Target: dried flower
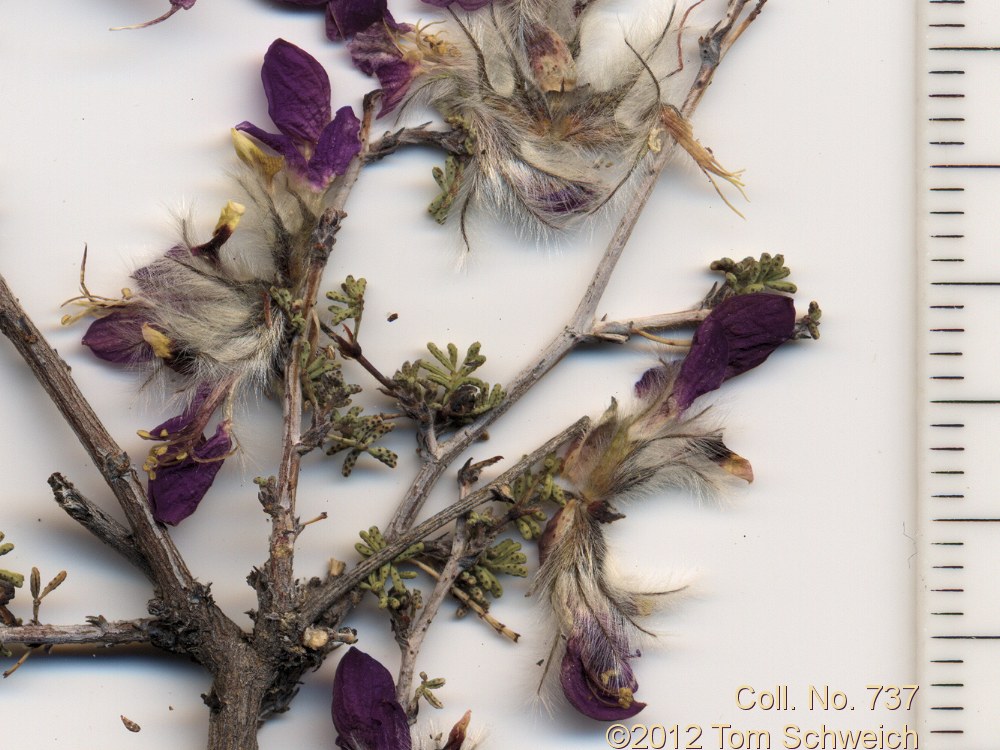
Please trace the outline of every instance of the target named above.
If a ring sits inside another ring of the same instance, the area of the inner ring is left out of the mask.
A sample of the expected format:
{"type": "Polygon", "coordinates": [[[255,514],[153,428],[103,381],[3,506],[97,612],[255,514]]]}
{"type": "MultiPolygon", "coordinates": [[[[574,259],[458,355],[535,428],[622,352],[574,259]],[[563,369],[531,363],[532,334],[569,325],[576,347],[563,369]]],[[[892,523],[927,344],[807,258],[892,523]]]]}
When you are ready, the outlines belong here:
{"type": "Polygon", "coordinates": [[[205,439],[203,432],[209,419],[229,394],[228,389],[205,385],[200,388],[193,401],[181,415],[172,418],[148,431],[140,431],[140,437],[160,443],[151,449],[143,468],[148,472],[148,495],[155,519],[174,526],[194,512],[212,484],[223,462],[233,451],[230,419],[224,419],[217,427],[212,437],[205,439]]]}
{"type": "Polygon", "coordinates": [[[607,548],[601,524],[622,518],[610,503],[624,496],[669,486],[684,487],[700,493],[709,492],[731,475],[752,482],[751,464],[725,447],[720,430],[706,423],[703,412],[690,417],[686,412],[698,397],[718,388],[724,381],[757,366],[794,334],[795,314],[791,298],[763,293],[733,297],[718,304],[697,329],[688,356],[681,362],[668,362],[647,371],[636,384],[637,408],[626,413],[614,402],[595,426],[568,449],[563,464],[563,476],[573,484],[576,495],[548,523],[540,541],[541,567],[535,587],[545,592],[557,621],[561,654],[560,680],[564,695],[577,710],[598,720],[623,720],[636,714],[645,706],[634,699],[638,684],[629,660],[639,655],[634,645],[643,632],[636,619],[650,613],[668,592],[637,592],[613,581],[606,567],[607,548]]]}
{"type": "MultiPolygon", "coordinates": [[[[247,121],[238,124],[235,130],[246,132],[284,158],[286,168],[318,192],[325,191],[334,177],[343,173],[362,147],[358,138],[360,123],[350,107],[342,107],[331,117],[331,91],[329,78],[322,66],[309,53],[282,39],[278,39],[268,48],[261,72],[269,113],[280,133],[270,133],[247,121]]],[[[246,145],[237,141],[237,151],[246,162],[254,164],[239,150],[246,145]]]]}
{"type": "Polygon", "coordinates": [[[347,39],[375,24],[385,25],[392,30],[397,26],[388,8],[386,0],[329,0],[326,11],[326,31],[328,38],[332,40],[347,39]]]}
{"type": "Polygon", "coordinates": [[[394,109],[405,97],[413,80],[419,74],[422,56],[419,52],[419,45],[414,51],[404,51],[404,38],[422,39],[421,32],[413,27],[400,25],[393,28],[385,24],[377,23],[357,33],[348,45],[354,65],[363,72],[378,79],[383,95],[379,116],[383,116],[394,109]]]}
{"type": "MultiPolygon", "coordinates": [[[[636,9],[633,19],[614,19],[616,29],[641,20],[617,39],[617,52],[609,58],[608,25],[611,18],[599,4],[562,0],[544,3],[494,3],[472,0],[457,3],[466,10],[483,9],[460,20],[456,15],[435,37],[448,46],[423,43],[418,29],[414,49],[398,56],[411,64],[406,73],[416,74],[411,98],[429,104],[475,141],[457,172],[453,201],[463,219],[472,201],[539,228],[564,228],[607,205],[618,193],[626,200],[632,172],[650,153],[660,150],[666,112],[674,131],[688,133],[681,145],[695,156],[700,168],[727,179],[736,178],[706,157],[677,108],[689,78],[681,82],[679,57],[695,62],[693,44],[684,38],[678,14],[651,8],[636,9]]],[[[399,84],[375,68],[383,86],[397,92],[399,84]]],[[[450,0],[430,0],[432,5],[447,6],[450,0]]]]}
{"type": "Polygon", "coordinates": [[[462,750],[466,739],[469,725],[471,721],[471,711],[467,711],[460,720],[454,725],[449,734],[447,741],[442,750],[462,750]]]}
{"type": "Polygon", "coordinates": [[[636,384],[637,408],[624,414],[614,402],[596,425],[570,448],[564,462],[564,475],[588,501],[607,502],[617,497],[671,486],[686,488],[701,494],[713,492],[729,475],[752,481],[751,464],[725,447],[720,430],[708,422],[703,411],[690,417],[686,412],[698,397],[716,389],[726,380],[759,365],[794,333],[795,313],[792,299],[779,295],[762,293],[732,297],[717,305],[697,329],[687,356],[682,362],[668,362],[647,371],[636,384]]]}
{"type": "Polygon", "coordinates": [[[231,201],[224,207],[210,238],[204,242],[185,240],[133,274],[135,290],[125,290],[119,300],[94,296],[82,285],[84,295],[73,301],[85,311],[63,318],[67,324],[89,313],[97,317],[82,340],[100,359],[148,370],[147,384],[158,382],[185,400],[184,412],[141,436],[159,443],[150,451],[144,467],[149,474],[149,498],[157,519],[173,525],[194,512],[235,443],[232,433],[233,402],[242,395],[267,391],[283,371],[293,335],[303,324],[300,296],[316,248],[312,238],[324,209],[324,195],[337,175],[343,174],[360,151],[359,122],[347,106],[331,117],[329,78],[318,63],[301,49],[279,39],[268,50],[261,73],[271,115],[281,134],[270,134],[247,122],[239,126],[281,155],[269,155],[241,131],[234,131],[234,146],[249,170],[238,177],[250,209],[231,201]],[[245,212],[251,226],[246,242],[230,243],[245,212]],[[221,409],[223,416],[214,431],[206,429],[213,415],[221,409]]]}
{"type": "Polygon", "coordinates": [[[211,239],[204,243],[176,245],[158,259],[132,273],[137,288],[117,301],[86,295],[79,300],[96,318],[82,340],[102,360],[148,369],[151,381],[167,381],[190,402],[181,414],[139,435],[160,443],[150,451],[144,466],[149,475],[148,495],[156,520],[175,525],[194,511],[213,482],[225,458],[232,452],[231,421],[232,401],[241,391],[262,389],[281,367],[287,320],[282,310],[271,307],[269,290],[276,280],[273,269],[264,279],[254,275],[238,260],[219,253],[232,234],[244,208],[232,203],[225,207],[211,239]],[[203,434],[213,414],[222,407],[226,416],[207,440],[203,434]]]}
{"type": "Polygon", "coordinates": [[[338,734],[337,746],[346,750],[410,750],[412,742],[406,713],[396,699],[394,682],[388,670],[375,659],[356,648],[352,647],[338,664],[333,685],[332,718],[338,734]]]}
{"type": "Polygon", "coordinates": [[[649,614],[667,592],[645,593],[631,591],[614,581],[606,570],[607,549],[600,518],[593,512],[598,506],[572,498],[548,523],[540,543],[541,565],[535,587],[545,592],[554,614],[559,633],[549,664],[552,669],[560,653],[559,679],[564,694],[572,706],[585,715],[598,720],[622,720],[636,715],[646,705],[634,699],[638,684],[629,661],[639,655],[633,643],[644,631],[635,623],[638,617],[649,614]]]}

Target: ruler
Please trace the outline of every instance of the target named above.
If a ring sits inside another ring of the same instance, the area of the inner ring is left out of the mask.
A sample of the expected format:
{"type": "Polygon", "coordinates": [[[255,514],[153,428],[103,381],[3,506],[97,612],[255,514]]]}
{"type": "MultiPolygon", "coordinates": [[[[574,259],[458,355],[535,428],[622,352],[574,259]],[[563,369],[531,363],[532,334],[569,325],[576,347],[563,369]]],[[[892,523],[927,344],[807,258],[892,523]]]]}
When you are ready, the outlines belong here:
{"type": "Polygon", "coordinates": [[[1000,2],[996,0],[918,0],[917,59],[917,172],[918,344],[918,540],[919,582],[917,626],[919,695],[916,711],[922,749],[989,750],[1000,748],[1000,2]]]}

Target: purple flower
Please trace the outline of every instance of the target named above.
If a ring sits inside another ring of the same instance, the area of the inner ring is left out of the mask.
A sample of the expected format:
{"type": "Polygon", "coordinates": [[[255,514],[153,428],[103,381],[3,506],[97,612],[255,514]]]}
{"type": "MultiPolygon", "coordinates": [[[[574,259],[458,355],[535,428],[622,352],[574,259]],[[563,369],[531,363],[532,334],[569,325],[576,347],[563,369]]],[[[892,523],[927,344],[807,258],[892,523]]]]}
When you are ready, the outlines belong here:
{"type": "Polygon", "coordinates": [[[386,0],[329,0],[326,10],[326,31],[328,38],[334,41],[349,38],[370,27],[374,24],[383,25],[393,30],[399,28],[388,9],[386,0]]]}
{"type": "Polygon", "coordinates": [[[412,743],[406,713],[396,699],[394,682],[388,670],[372,657],[352,647],[338,664],[333,685],[332,716],[338,735],[337,746],[345,750],[410,750],[412,743]]]}
{"type": "Polygon", "coordinates": [[[732,297],[717,305],[696,330],[689,352],[683,360],[663,363],[645,372],[635,386],[640,407],[623,414],[615,403],[589,432],[569,447],[564,462],[564,474],[588,499],[604,503],[622,495],[664,487],[682,487],[712,494],[727,475],[752,482],[753,475],[750,463],[724,446],[721,429],[702,415],[685,413],[697,398],[720,387],[727,380],[760,365],[779,346],[794,335],[795,311],[791,298],[775,294],[759,293],[732,297]]]}
{"type": "Polygon", "coordinates": [[[391,111],[401,102],[408,90],[412,81],[420,72],[420,56],[416,54],[405,55],[401,50],[394,34],[397,29],[408,30],[410,28],[401,26],[394,30],[383,24],[373,24],[368,28],[356,34],[348,44],[353,63],[361,72],[377,78],[383,91],[383,96],[379,117],[391,111]]]}
{"type": "Polygon", "coordinates": [[[361,151],[359,138],[360,122],[349,106],[341,107],[331,119],[331,91],[329,79],[324,69],[313,57],[298,47],[279,38],[269,48],[264,58],[261,74],[270,116],[280,133],[270,133],[246,121],[236,126],[237,130],[244,131],[284,157],[287,169],[319,192],[325,190],[334,176],[344,174],[353,158],[361,151]]]}
{"type": "Polygon", "coordinates": [[[99,359],[117,364],[130,365],[148,362],[154,358],[154,352],[143,334],[144,326],[148,326],[150,318],[149,311],[143,304],[127,304],[108,308],[107,314],[93,321],[82,339],[82,343],[90,348],[99,359]]]}
{"type": "Polygon", "coordinates": [[[681,367],[673,386],[673,400],[677,409],[683,412],[701,395],[719,388],[723,382],[758,366],[779,346],[789,340],[794,333],[795,317],[794,303],[790,298],[776,294],[758,293],[732,297],[717,305],[695,332],[690,350],[681,367]]]}
{"type": "Polygon", "coordinates": [[[641,634],[637,619],[657,608],[660,595],[633,591],[606,570],[607,545],[602,527],[608,520],[602,503],[576,497],[569,500],[548,522],[539,545],[540,566],[538,583],[545,591],[559,627],[559,638],[564,648],[559,673],[562,690],[571,705],[586,716],[603,721],[622,720],[638,714],[646,706],[634,698],[639,685],[629,661],[640,655],[631,644],[641,634]]]}
{"type": "Polygon", "coordinates": [[[233,451],[230,421],[223,420],[210,438],[206,439],[203,433],[206,423],[220,403],[229,393],[227,388],[213,388],[207,385],[200,387],[191,405],[181,414],[171,418],[151,430],[140,432],[141,437],[162,443],[151,449],[143,467],[148,473],[148,495],[154,517],[159,522],[175,525],[189,516],[195,511],[211,486],[224,461],[233,451]]]}
{"type": "Polygon", "coordinates": [[[396,23],[388,9],[386,0],[280,0],[287,4],[315,7],[326,6],[326,32],[329,39],[335,41],[349,38],[375,24],[386,25],[395,31],[400,25],[396,23]]]}
{"type": "Polygon", "coordinates": [[[580,712],[591,718],[603,721],[618,721],[630,718],[639,713],[646,705],[634,699],[634,694],[639,686],[627,659],[639,654],[629,652],[627,643],[616,643],[608,640],[606,629],[602,629],[595,621],[584,618],[568,639],[560,670],[560,682],[567,700],[580,712]]]}

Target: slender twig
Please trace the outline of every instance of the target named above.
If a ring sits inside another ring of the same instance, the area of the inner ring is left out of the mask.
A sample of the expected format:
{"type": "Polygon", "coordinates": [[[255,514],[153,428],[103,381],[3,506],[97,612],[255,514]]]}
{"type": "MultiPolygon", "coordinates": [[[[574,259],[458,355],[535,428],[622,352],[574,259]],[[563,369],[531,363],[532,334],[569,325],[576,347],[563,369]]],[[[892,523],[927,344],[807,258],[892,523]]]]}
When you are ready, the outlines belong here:
{"type": "Polygon", "coordinates": [[[427,632],[454,583],[461,572],[461,560],[464,555],[468,538],[467,524],[461,516],[457,521],[449,557],[438,577],[430,596],[426,599],[419,616],[400,643],[401,661],[396,687],[397,700],[408,709],[408,713],[412,716],[416,714],[417,700],[411,693],[416,660],[427,632]]]}
{"type": "MultiPolygon", "coordinates": [[[[474,612],[481,620],[487,624],[499,635],[515,643],[519,641],[520,634],[512,630],[494,617],[471,597],[467,592],[453,585],[449,593],[465,607],[474,612]]],[[[411,562],[433,578],[438,579],[440,574],[433,568],[417,559],[411,562]]]]}
{"type": "Polygon", "coordinates": [[[705,308],[673,313],[640,317],[614,321],[599,321],[594,324],[589,335],[592,339],[620,343],[626,343],[634,333],[640,335],[650,331],[697,326],[710,312],[710,308],[705,308]]]}
{"type": "Polygon", "coordinates": [[[430,146],[441,149],[447,153],[455,155],[466,155],[468,151],[466,145],[468,134],[459,129],[453,128],[443,131],[432,130],[425,125],[403,128],[393,132],[387,132],[378,139],[372,141],[366,153],[365,158],[366,163],[377,161],[393,153],[402,147],[407,145],[430,146]]]}
{"type": "Polygon", "coordinates": [[[134,538],[127,528],[83,495],[61,473],[53,473],[48,481],[57,502],[68,514],[96,537],[121,555],[153,581],[153,572],[145,558],[136,546],[134,538]]]}

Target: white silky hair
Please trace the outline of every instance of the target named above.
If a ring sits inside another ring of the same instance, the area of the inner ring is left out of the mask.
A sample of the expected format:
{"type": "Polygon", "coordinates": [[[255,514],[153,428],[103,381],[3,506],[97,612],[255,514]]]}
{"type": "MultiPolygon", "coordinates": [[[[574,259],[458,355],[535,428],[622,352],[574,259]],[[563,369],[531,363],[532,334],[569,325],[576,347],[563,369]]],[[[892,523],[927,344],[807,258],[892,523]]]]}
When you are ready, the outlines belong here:
{"type": "Polygon", "coordinates": [[[604,663],[617,665],[614,670],[619,673],[631,670],[627,663],[637,652],[637,648],[652,642],[657,634],[640,622],[676,599],[690,581],[689,575],[651,578],[643,581],[623,576],[608,549],[601,522],[594,518],[582,502],[573,498],[563,509],[557,536],[546,549],[547,554],[531,588],[547,606],[548,624],[546,632],[553,633],[545,659],[544,672],[535,692],[543,705],[549,707],[558,693],[559,675],[568,637],[588,637],[587,652],[601,654],[604,663]],[[600,623],[601,627],[593,631],[579,628],[580,623],[589,620],[600,623]]]}
{"type": "Polygon", "coordinates": [[[686,62],[694,60],[688,37],[678,28],[680,11],[669,3],[629,9],[632,22],[622,21],[625,8],[593,3],[575,17],[573,2],[518,1],[494,5],[451,22],[444,33],[457,54],[442,55],[429,62],[405,105],[421,101],[449,117],[459,117],[475,139],[475,154],[465,161],[465,170],[450,214],[458,214],[464,230],[467,207],[471,203],[491,208],[502,219],[542,236],[574,226],[582,216],[602,213],[628,200],[634,169],[650,150],[651,134],[658,128],[660,104],[673,104],[686,76],[669,76],[677,67],[678,45],[686,62]],[[524,30],[542,25],[560,35],[573,51],[577,74],[575,88],[545,92],[532,81],[524,30]]]}
{"type": "Polygon", "coordinates": [[[169,364],[156,357],[147,365],[151,370],[142,388],[188,405],[202,384],[230,385],[233,398],[259,397],[273,386],[283,364],[288,337],[286,313],[272,300],[271,287],[293,287],[301,280],[307,263],[308,239],[322,209],[318,197],[297,191],[279,176],[275,188],[266,185],[250,169],[241,169],[232,176],[247,206],[238,228],[215,256],[191,252],[207,239],[188,216],[180,220],[180,242],[173,248],[136,270],[135,302],[148,308],[149,323],[166,335],[177,355],[169,364]]]}

